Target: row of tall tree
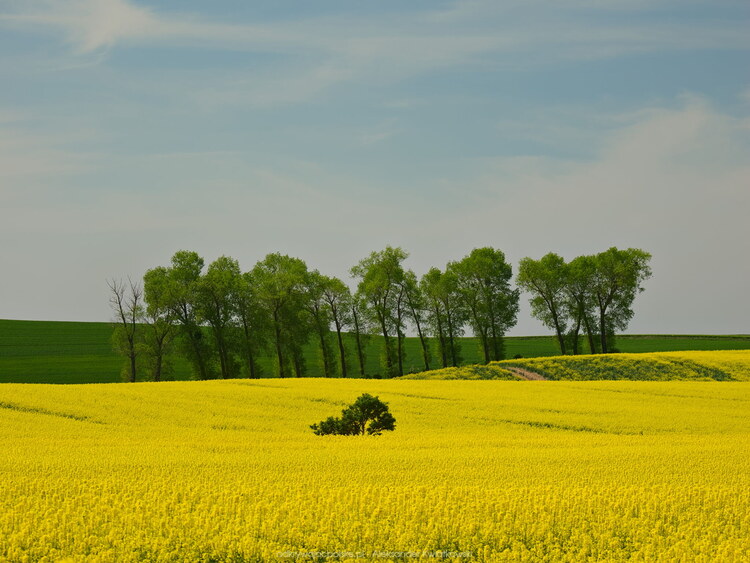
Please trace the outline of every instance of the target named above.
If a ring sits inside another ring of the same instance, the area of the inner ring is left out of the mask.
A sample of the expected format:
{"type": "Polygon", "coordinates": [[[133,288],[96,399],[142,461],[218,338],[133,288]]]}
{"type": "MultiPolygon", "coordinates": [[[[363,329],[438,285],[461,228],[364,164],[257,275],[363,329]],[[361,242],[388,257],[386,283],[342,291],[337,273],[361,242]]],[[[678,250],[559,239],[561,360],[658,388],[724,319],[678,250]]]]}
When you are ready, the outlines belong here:
{"type": "Polygon", "coordinates": [[[566,263],[558,254],[549,253],[538,260],[525,258],[520,261],[517,283],[520,288],[532,295],[530,300],[532,315],[554,330],[562,354],[580,354],[581,335],[585,334],[590,353],[606,353],[614,351],[613,342],[615,331],[624,330],[633,316],[633,303],[636,296],[643,291],[642,283],[652,275],[649,263],[651,255],[643,250],[631,248],[622,251],[614,247],[595,255],[580,256],[566,263]]]}
{"type": "Polygon", "coordinates": [[[505,332],[517,322],[519,291],[511,287],[512,271],[502,251],[488,247],[476,249],[459,261],[449,263],[444,270],[433,268],[420,278],[402,264],[409,255],[400,248],[389,247],[372,253],[350,269],[357,286],[353,292],[343,280],[309,269],[303,260],[277,253],[270,254],[248,271],[242,272],[237,261],[224,255],[208,265],[195,251],[177,251],[168,265],[147,270],[141,283],[109,281],[111,304],[118,320],[113,341],[127,359],[127,379],[135,382],[139,369],[147,369],[152,380],[162,380],[167,356],[176,349],[190,361],[198,378],[261,377],[260,357],[272,353],[277,376],[306,375],[304,349],[309,342],[316,343],[324,376],[365,377],[366,341],[374,333],[382,336],[381,376],[390,377],[404,375],[406,333],[416,333],[420,340],[423,369],[461,365],[460,338],[468,326],[477,335],[486,362],[503,359],[505,332]],[[438,344],[439,358],[435,361],[430,340],[438,344]]]}
{"type": "MultiPolygon", "coordinates": [[[[402,265],[408,256],[401,248],[385,247],[362,260],[349,271],[356,284],[354,292],[341,280],[310,269],[302,260],[275,252],[244,273],[236,260],[224,255],[208,265],[196,252],[178,251],[168,265],[147,270],[141,283],[109,281],[112,308],[118,320],[114,337],[115,345],[127,359],[127,379],[135,382],[139,369],[146,369],[153,380],[163,379],[167,358],[176,351],[189,360],[198,379],[262,376],[261,357],[272,355],[277,376],[303,376],[308,372],[303,351],[312,341],[319,352],[321,372],[327,377],[366,376],[367,341],[373,333],[382,336],[381,376],[389,377],[405,374],[405,334],[417,334],[421,347],[421,363],[424,369],[461,365],[461,337],[469,327],[479,342],[485,363],[504,358],[503,335],[515,324],[519,307],[519,289],[511,288],[512,270],[502,251],[488,247],[475,249],[461,260],[448,263],[444,270],[433,268],[420,278],[402,265]]],[[[595,255],[580,256],[568,262],[552,252],[537,260],[526,258],[520,261],[516,284],[529,294],[532,314],[554,331],[562,354],[581,354],[584,340],[590,353],[614,351],[614,332],[625,329],[633,314],[632,304],[651,274],[649,254],[639,249],[620,250],[614,247],[595,255]]]]}

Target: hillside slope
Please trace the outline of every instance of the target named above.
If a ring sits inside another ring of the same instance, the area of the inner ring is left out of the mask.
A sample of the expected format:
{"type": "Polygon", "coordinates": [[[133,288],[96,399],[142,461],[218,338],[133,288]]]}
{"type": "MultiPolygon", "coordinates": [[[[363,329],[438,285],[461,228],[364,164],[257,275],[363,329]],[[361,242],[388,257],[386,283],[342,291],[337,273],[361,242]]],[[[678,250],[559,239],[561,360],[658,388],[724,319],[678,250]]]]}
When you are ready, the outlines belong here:
{"type": "Polygon", "coordinates": [[[500,367],[519,367],[542,375],[545,379],[564,380],[676,380],[750,381],[750,351],[689,351],[636,354],[620,354],[577,356],[561,356],[499,362],[500,367]]]}
{"type": "Polygon", "coordinates": [[[689,351],[629,354],[562,356],[498,361],[485,366],[468,366],[443,370],[436,370],[405,376],[406,379],[520,379],[519,373],[530,372],[548,380],[584,381],[589,380],[629,380],[652,381],[684,380],[701,381],[750,381],[750,351],[739,350],[719,351],[689,351]]]}
{"type": "Polygon", "coordinates": [[[510,371],[501,367],[500,362],[494,362],[488,365],[472,365],[457,367],[451,367],[427,371],[406,375],[399,379],[414,380],[519,380],[519,378],[510,371]]]}

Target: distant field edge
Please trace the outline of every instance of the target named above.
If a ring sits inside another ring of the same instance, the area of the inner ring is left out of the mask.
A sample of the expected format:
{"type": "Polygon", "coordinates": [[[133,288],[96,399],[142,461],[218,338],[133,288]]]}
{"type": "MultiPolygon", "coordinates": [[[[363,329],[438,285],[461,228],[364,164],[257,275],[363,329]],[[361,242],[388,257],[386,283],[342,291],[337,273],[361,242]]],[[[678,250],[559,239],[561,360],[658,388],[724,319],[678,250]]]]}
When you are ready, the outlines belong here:
{"type": "MultiPolygon", "coordinates": [[[[0,383],[45,383],[64,384],[122,382],[124,359],[113,350],[111,338],[113,329],[112,322],[19,320],[13,319],[0,319],[0,383]]],[[[670,334],[618,334],[615,341],[615,348],[622,354],[704,350],[750,350],[750,335],[670,334]]],[[[483,356],[478,338],[467,336],[459,339],[458,353],[460,366],[443,374],[443,378],[462,379],[519,379],[518,374],[503,368],[489,368],[481,365],[483,356]]],[[[504,341],[504,357],[516,361],[558,356],[560,352],[553,334],[526,336],[507,336],[504,341]]],[[[383,336],[373,335],[365,340],[365,378],[380,378],[382,374],[383,336]]],[[[419,374],[424,372],[425,366],[419,338],[407,336],[404,346],[404,374],[419,374]]],[[[189,380],[195,377],[189,362],[178,352],[169,357],[169,369],[164,378],[170,380],[189,380]]],[[[323,372],[322,356],[316,342],[312,340],[303,349],[308,377],[320,377],[323,372]]],[[[275,357],[270,350],[258,358],[263,377],[273,377],[275,373],[275,357]]],[[[344,341],[350,368],[355,362],[355,344],[352,334],[344,334],[344,341]]],[[[439,363],[440,353],[435,338],[430,338],[431,368],[439,363]]],[[[139,381],[148,377],[144,370],[138,377],[139,381]]],[[[585,341],[581,350],[588,352],[585,341]]]]}

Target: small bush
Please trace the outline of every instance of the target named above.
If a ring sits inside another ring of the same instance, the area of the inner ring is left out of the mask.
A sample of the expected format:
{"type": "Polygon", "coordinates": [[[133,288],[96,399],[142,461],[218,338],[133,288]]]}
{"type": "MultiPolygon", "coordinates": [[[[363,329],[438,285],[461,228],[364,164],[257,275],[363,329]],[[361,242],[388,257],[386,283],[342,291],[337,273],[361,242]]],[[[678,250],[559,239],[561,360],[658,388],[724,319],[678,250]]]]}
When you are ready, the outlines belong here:
{"type": "Polygon", "coordinates": [[[393,431],[395,427],[395,419],[388,409],[387,404],[368,394],[362,394],[354,403],[343,410],[340,418],[330,417],[318,423],[310,426],[316,435],[329,435],[333,434],[340,435],[378,435],[387,430],[393,431]]]}

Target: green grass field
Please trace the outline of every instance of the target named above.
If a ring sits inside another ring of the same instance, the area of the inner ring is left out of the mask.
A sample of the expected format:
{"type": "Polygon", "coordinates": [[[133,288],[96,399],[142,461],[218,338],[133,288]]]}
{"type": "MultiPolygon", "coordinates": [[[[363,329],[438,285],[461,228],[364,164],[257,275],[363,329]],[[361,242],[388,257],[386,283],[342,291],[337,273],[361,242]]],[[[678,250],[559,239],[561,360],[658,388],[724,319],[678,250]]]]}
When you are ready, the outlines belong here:
{"type": "MultiPolygon", "coordinates": [[[[0,382],[51,383],[76,383],[115,382],[121,380],[120,372],[124,361],[113,352],[110,339],[113,327],[107,323],[0,320],[0,382]]],[[[661,336],[636,335],[617,337],[617,347],[623,352],[633,353],[666,351],[750,349],[750,336],[691,336],[669,335],[661,336]]],[[[554,339],[550,336],[530,337],[507,337],[506,342],[506,357],[510,358],[519,355],[525,358],[559,355],[554,339]]],[[[419,372],[424,369],[419,341],[415,338],[407,338],[405,372],[419,372]]],[[[367,376],[373,376],[380,371],[382,338],[371,336],[367,348],[367,376]]],[[[481,359],[477,340],[473,338],[462,338],[461,343],[464,364],[478,363],[481,359]]],[[[178,357],[173,360],[173,371],[170,377],[177,380],[192,379],[190,367],[187,362],[178,357]]],[[[309,375],[320,375],[320,362],[318,350],[311,344],[305,352],[309,375]]],[[[270,355],[262,360],[265,376],[273,376],[273,361],[270,355]]],[[[353,339],[347,339],[351,354],[350,365],[355,366],[353,339]]],[[[433,349],[433,367],[438,367],[438,353],[433,349]]],[[[353,376],[358,375],[350,367],[353,376]]]]}

